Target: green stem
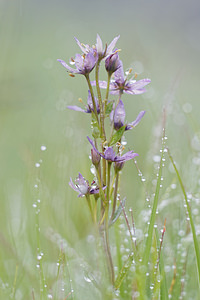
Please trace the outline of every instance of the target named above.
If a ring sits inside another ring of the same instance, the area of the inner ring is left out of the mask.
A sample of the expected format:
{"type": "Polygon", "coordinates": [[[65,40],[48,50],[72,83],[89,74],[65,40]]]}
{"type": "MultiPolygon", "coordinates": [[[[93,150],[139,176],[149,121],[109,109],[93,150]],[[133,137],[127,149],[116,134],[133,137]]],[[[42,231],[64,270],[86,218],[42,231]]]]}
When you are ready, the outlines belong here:
{"type": "Polygon", "coordinates": [[[86,194],[86,199],[88,204],[92,219],[93,223],[95,221],[94,218],[93,210],[91,205],[90,196],[89,194],[86,194]]]}
{"type": "Polygon", "coordinates": [[[119,99],[118,97],[117,103],[115,103],[115,106],[113,114],[113,118],[111,127],[111,131],[109,143],[110,144],[112,137],[114,129],[114,119],[115,113],[117,106],[119,103],[122,93],[120,91],[119,95],[119,99]]]}
{"type": "Polygon", "coordinates": [[[111,216],[110,220],[112,220],[113,217],[115,212],[117,199],[118,184],[119,178],[119,172],[116,172],[116,178],[114,192],[113,207],[111,216]]]}
{"type": "Polygon", "coordinates": [[[99,124],[99,122],[97,110],[95,101],[93,89],[90,81],[89,74],[86,74],[85,77],[87,81],[89,89],[91,94],[93,106],[95,116],[98,124],[99,124]]]}
{"type": "Polygon", "coordinates": [[[101,59],[100,58],[97,62],[97,63],[95,71],[95,75],[96,85],[98,100],[100,108],[100,128],[101,136],[104,143],[106,139],[105,135],[104,122],[104,116],[103,105],[102,100],[101,93],[99,85],[99,71],[101,59]]]}
{"type": "Polygon", "coordinates": [[[104,116],[105,118],[106,110],[107,102],[109,93],[110,85],[111,75],[112,74],[108,73],[108,78],[107,85],[106,94],[104,102],[104,116]]]}

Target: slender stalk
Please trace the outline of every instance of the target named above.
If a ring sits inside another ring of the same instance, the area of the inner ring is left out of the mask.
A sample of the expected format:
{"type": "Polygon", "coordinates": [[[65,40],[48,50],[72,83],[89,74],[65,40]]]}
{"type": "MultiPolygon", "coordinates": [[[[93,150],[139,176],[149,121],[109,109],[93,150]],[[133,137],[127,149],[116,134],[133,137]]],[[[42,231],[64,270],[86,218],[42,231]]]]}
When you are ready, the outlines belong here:
{"type": "Polygon", "coordinates": [[[87,81],[89,89],[91,94],[93,106],[95,116],[98,124],[99,124],[99,122],[97,110],[95,101],[93,89],[90,81],[89,74],[86,74],[85,77],[87,81]]]}
{"type": "Polygon", "coordinates": [[[99,85],[99,71],[101,59],[100,58],[97,62],[96,68],[95,71],[95,75],[96,85],[98,100],[100,108],[100,130],[103,143],[104,141],[105,143],[106,138],[104,126],[104,116],[103,105],[102,100],[101,93],[99,85]]]}
{"type": "Polygon", "coordinates": [[[118,184],[119,178],[119,173],[117,170],[116,174],[116,178],[114,192],[113,207],[111,217],[110,219],[112,220],[113,217],[115,212],[117,199],[118,184]]]}
{"type": "Polygon", "coordinates": [[[89,194],[86,194],[86,198],[89,208],[93,222],[95,221],[94,218],[93,210],[91,205],[90,196],[89,194]]]}
{"type": "Polygon", "coordinates": [[[113,114],[113,118],[111,126],[111,131],[109,143],[110,144],[112,137],[114,129],[114,118],[116,109],[121,97],[122,93],[120,91],[119,96],[119,97],[116,103],[115,102],[115,106],[113,114]]]}
{"type": "Polygon", "coordinates": [[[110,87],[111,74],[109,73],[108,72],[108,76],[107,85],[106,94],[104,102],[104,117],[105,119],[106,110],[107,102],[109,93],[110,87]]]}

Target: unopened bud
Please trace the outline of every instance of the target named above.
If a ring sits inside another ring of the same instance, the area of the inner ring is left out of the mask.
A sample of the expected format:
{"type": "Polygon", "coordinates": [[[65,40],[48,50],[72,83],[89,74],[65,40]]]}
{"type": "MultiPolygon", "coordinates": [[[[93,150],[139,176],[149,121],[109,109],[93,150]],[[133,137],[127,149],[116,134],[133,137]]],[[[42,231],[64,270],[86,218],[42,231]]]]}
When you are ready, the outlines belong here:
{"type": "Polygon", "coordinates": [[[101,158],[98,152],[97,152],[93,149],[91,149],[91,154],[92,162],[94,166],[98,166],[101,158]]]}

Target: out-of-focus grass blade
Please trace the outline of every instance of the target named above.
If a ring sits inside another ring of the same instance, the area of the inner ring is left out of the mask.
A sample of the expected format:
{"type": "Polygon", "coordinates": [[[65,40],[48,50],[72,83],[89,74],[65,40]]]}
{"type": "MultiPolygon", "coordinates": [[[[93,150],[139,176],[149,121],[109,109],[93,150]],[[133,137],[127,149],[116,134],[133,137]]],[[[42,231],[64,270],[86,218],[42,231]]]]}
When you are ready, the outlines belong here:
{"type": "Polygon", "coordinates": [[[147,237],[145,250],[143,256],[143,264],[147,269],[149,259],[152,242],[153,232],[155,222],[157,206],[158,204],[159,194],[161,182],[162,172],[162,167],[164,154],[165,142],[165,138],[164,140],[165,135],[163,133],[162,144],[162,152],[160,161],[159,170],[157,181],[156,189],[154,199],[153,206],[151,214],[150,222],[148,231],[148,235],[147,237]]]}
{"type": "MultiPolygon", "coordinates": [[[[159,268],[161,277],[160,290],[160,299],[163,300],[167,300],[168,298],[168,291],[167,287],[166,276],[164,268],[164,263],[162,251],[161,252],[159,262],[159,268]]],[[[157,242],[158,246],[160,241],[159,238],[160,238],[158,232],[157,227],[155,230],[157,242]]]]}
{"type": "Polygon", "coordinates": [[[109,226],[113,225],[117,220],[121,214],[122,211],[124,206],[125,206],[125,203],[126,199],[125,197],[119,205],[112,219],[109,224],[109,226]]]}
{"type": "Polygon", "coordinates": [[[192,215],[189,203],[188,201],[186,192],[184,186],[177,168],[173,159],[170,153],[169,148],[168,151],[169,157],[176,173],[177,177],[181,187],[181,189],[183,193],[185,200],[187,208],[189,219],[189,220],[191,227],[193,238],[194,245],[195,251],[196,256],[197,268],[199,282],[200,284],[200,257],[199,246],[196,234],[195,227],[193,221],[192,215]]]}

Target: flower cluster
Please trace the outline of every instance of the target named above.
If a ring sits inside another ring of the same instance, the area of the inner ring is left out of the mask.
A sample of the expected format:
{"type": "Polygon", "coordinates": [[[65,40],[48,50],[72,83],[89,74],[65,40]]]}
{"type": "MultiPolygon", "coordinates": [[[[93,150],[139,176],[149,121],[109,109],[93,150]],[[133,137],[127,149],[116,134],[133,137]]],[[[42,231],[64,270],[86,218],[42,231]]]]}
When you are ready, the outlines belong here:
{"type": "Polygon", "coordinates": [[[136,127],[144,116],[145,111],[140,111],[135,120],[130,123],[126,123],[126,116],[124,104],[122,98],[125,94],[134,95],[138,95],[145,92],[145,86],[152,82],[148,78],[137,81],[134,75],[131,77],[132,71],[130,68],[128,72],[124,73],[123,64],[119,57],[120,49],[116,48],[116,44],[120,36],[115,37],[112,42],[108,45],[103,46],[101,38],[97,34],[96,44],[92,46],[81,43],[75,38],[77,44],[81,50],[82,54],[76,54],[74,58],[71,58],[69,64],[74,66],[74,68],[61,59],[57,59],[67,70],[68,73],[73,77],[77,74],[84,75],[88,86],[88,95],[87,104],[82,100],[79,101],[85,106],[82,107],[74,105],[67,108],[69,109],[86,113],[91,116],[91,129],[92,138],[86,136],[91,146],[91,158],[94,169],[94,178],[91,185],[80,173],[73,184],[71,177],[69,183],[70,187],[78,193],[78,197],[86,197],[89,207],[92,219],[97,227],[104,228],[106,239],[105,241],[109,267],[112,284],[114,281],[114,271],[112,263],[112,256],[110,252],[108,236],[108,226],[118,219],[114,215],[120,215],[121,204],[116,202],[120,191],[119,182],[119,177],[126,161],[133,160],[139,155],[132,150],[124,153],[125,148],[122,142],[125,132],[136,127]],[[102,62],[104,64],[107,75],[107,81],[103,81],[99,79],[99,71],[102,62]],[[90,73],[95,70],[95,81],[90,81],[90,73]],[[110,123],[110,130],[106,130],[105,121],[107,117],[110,123]],[[101,201],[101,205],[97,205],[97,201],[101,201]]]}

